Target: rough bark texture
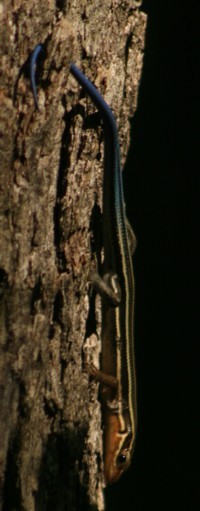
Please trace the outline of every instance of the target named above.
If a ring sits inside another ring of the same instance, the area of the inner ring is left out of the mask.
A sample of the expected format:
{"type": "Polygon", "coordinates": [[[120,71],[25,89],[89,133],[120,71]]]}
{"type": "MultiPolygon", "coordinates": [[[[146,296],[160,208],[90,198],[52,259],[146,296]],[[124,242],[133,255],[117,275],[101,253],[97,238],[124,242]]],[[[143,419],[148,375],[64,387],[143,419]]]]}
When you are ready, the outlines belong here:
{"type": "Polygon", "coordinates": [[[123,162],[129,142],[129,119],[136,107],[138,86],[142,64],[145,24],[145,16],[139,9],[140,3],[133,0],[47,1],[8,0],[0,3],[0,72],[0,318],[0,487],[2,498],[0,509],[6,511],[104,509],[102,447],[101,410],[98,398],[98,384],[90,380],[84,369],[84,357],[98,365],[100,348],[100,308],[98,304],[95,317],[93,299],[90,292],[90,275],[95,267],[95,254],[92,248],[92,220],[96,202],[101,206],[102,160],[102,131],[92,120],[93,107],[69,73],[69,62],[74,61],[98,87],[114,111],[118,123],[123,162]],[[28,75],[29,55],[39,41],[44,44],[43,51],[39,57],[36,74],[40,112],[35,109],[28,75]]]}

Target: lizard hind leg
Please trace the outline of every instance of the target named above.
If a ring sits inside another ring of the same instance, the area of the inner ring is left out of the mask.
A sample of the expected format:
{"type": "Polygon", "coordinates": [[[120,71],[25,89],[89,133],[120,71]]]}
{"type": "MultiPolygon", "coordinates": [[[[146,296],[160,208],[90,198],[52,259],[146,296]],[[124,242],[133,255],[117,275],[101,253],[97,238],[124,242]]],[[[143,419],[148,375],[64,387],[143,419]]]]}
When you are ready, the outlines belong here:
{"type": "Polygon", "coordinates": [[[126,226],[128,237],[128,242],[131,255],[132,257],[135,251],[137,246],[137,242],[136,237],[132,228],[131,224],[130,224],[128,219],[126,217],[126,226]]]}
{"type": "Polygon", "coordinates": [[[107,272],[103,277],[103,278],[97,273],[93,274],[91,278],[91,280],[92,284],[95,289],[102,297],[107,299],[110,304],[110,306],[116,307],[120,305],[121,299],[121,290],[118,277],[116,273],[111,272],[107,272]]]}

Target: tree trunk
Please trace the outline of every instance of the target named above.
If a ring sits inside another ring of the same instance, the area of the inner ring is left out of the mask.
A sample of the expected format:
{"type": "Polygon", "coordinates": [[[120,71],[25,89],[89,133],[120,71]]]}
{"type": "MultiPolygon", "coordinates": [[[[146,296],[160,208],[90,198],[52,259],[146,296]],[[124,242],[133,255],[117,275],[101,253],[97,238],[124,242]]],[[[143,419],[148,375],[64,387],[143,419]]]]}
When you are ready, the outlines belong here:
{"type": "Polygon", "coordinates": [[[2,498],[0,511],[104,510],[101,409],[98,399],[98,384],[90,379],[84,368],[85,359],[99,365],[100,341],[100,307],[98,297],[95,303],[90,284],[90,275],[96,267],[95,253],[93,249],[94,223],[101,205],[101,193],[103,158],[101,129],[94,123],[94,107],[69,73],[69,62],[74,61],[96,85],[115,113],[118,124],[122,156],[124,162],[129,142],[129,119],[136,108],[138,85],[141,72],[145,25],[145,16],[139,9],[140,1],[103,0],[83,1],[77,0],[49,2],[15,0],[0,2],[0,57],[1,65],[0,88],[0,245],[0,344],[1,348],[0,369],[0,483],[2,498]],[[29,56],[38,42],[44,45],[36,66],[36,78],[40,111],[36,110],[29,80],[29,56]]]}

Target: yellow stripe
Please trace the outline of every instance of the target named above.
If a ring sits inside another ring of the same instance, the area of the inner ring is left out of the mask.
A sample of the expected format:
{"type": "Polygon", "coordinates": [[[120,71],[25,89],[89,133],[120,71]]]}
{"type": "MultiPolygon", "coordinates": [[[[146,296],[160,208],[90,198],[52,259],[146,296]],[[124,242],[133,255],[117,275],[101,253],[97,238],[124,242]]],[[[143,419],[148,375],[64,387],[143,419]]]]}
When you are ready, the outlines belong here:
{"type": "MultiPolygon", "coordinates": [[[[118,231],[120,248],[121,254],[123,274],[125,283],[125,301],[126,299],[125,308],[125,327],[126,347],[127,361],[126,359],[127,364],[128,378],[128,403],[130,415],[132,430],[132,440],[131,445],[133,444],[135,435],[135,420],[134,415],[132,398],[134,390],[133,387],[131,365],[134,365],[134,361],[130,361],[130,343],[134,342],[129,336],[130,309],[130,296],[129,291],[130,285],[134,286],[134,281],[133,272],[129,247],[128,248],[130,263],[131,279],[131,283],[129,282],[126,270],[126,261],[124,252],[123,247],[122,230],[118,224],[118,231]]],[[[133,366],[133,372],[134,368],[133,366]]],[[[134,376],[134,371],[133,375],[134,376]]]]}
{"type": "Polygon", "coordinates": [[[115,317],[116,319],[116,331],[117,335],[116,344],[116,351],[117,365],[117,369],[118,391],[118,400],[119,412],[118,412],[120,423],[120,427],[121,431],[124,431],[125,427],[125,423],[123,415],[123,405],[122,392],[121,371],[121,351],[119,345],[119,343],[117,343],[117,339],[121,342],[120,320],[120,318],[119,307],[117,307],[115,311],[116,313],[115,317]]]}

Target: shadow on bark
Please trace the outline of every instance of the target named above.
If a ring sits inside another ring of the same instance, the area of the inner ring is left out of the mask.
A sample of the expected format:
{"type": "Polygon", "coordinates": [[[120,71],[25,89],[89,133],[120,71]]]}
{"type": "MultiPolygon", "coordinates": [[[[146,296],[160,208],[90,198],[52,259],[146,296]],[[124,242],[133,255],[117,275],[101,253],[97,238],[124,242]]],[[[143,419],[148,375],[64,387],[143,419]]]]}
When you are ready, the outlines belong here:
{"type": "MultiPolygon", "coordinates": [[[[60,434],[52,434],[49,438],[45,448],[39,472],[38,480],[39,484],[38,491],[35,495],[35,509],[38,511],[73,511],[77,510],[88,511],[98,511],[97,507],[89,503],[88,488],[88,478],[84,464],[81,460],[82,454],[84,450],[85,436],[86,432],[82,429],[78,433],[71,430],[66,430],[60,434]],[[83,475],[81,483],[80,481],[80,474],[83,475]]],[[[3,497],[3,506],[2,511],[23,511],[21,503],[23,502],[18,474],[19,472],[19,463],[18,454],[20,451],[20,437],[18,433],[9,451],[7,465],[3,497]]]]}

